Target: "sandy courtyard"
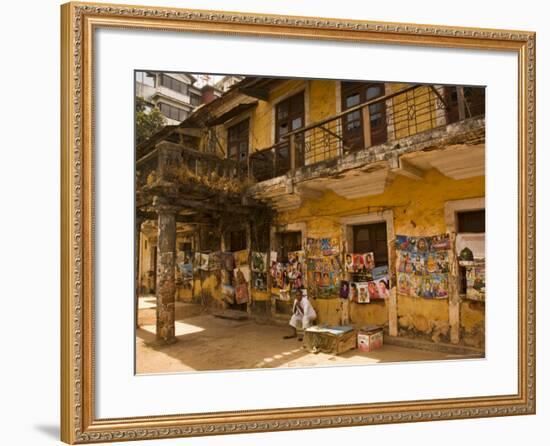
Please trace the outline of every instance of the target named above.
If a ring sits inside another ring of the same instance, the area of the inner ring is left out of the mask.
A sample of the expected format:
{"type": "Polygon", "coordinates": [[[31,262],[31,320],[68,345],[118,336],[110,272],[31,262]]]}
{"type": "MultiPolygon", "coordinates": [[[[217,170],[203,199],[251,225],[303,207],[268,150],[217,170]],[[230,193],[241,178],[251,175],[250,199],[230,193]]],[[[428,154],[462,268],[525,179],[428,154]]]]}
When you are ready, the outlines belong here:
{"type": "Polygon", "coordinates": [[[302,343],[294,339],[283,339],[283,336],[290,333],[290,327],[259,324],[251,320],[238,321],[218,318],[212,315],[204,313],[196,306],[178,305],[176,328],[176,336],[179,342],[166,346],[155,346],[154,305],[143,300],[140,304],[140,327],[137,331],[136,346],[137,374],[240,369],[269,368],[283,368],[340,365],[361,365],[386,362],[457,359],[464,356],[414,349],[391,345],[385,345],[380,349],[370,353],[363,353],[356,349],[337,356],[323,353],[313,354],[302,348],[302,343]]]}

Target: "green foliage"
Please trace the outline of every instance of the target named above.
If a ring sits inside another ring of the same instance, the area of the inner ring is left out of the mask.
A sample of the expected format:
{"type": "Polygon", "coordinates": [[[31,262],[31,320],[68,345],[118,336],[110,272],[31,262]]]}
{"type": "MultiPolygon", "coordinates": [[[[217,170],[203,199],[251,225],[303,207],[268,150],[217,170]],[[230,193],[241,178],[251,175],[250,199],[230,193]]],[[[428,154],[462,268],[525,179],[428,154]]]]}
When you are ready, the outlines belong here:
{"type": "Polygon", "coordinates": [[[166,126],[166,119],[162,113],[156,108],[149,112],[146,111],[146,101],[140,97],[136,97],[136,143],[140,144],[145,141],[165,126],[166,126]]]}

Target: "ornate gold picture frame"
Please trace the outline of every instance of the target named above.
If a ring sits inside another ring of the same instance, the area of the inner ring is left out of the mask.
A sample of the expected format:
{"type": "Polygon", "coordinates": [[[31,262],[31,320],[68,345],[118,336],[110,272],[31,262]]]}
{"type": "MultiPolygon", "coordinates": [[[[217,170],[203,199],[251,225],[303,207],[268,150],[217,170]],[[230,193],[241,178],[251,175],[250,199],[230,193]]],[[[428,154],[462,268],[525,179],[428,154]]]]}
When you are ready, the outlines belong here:
{"type": "Polygon", "coordinates": [[[62,5],[61,13],[62,128],[61,133],[61,241],[61,337],[62,378],[61,395],[61,438],[69,444],[149,439],[346,426],[535,414],[535,32],[359,21],[310,17],[297,17],[73,2],[62,5]],[[94,33],[102,28],[211,33],[218,35],[344,41],[513,52],[518,57],[518,100],[517,108],[519,136],[517,143],[519,205],[517,211],[518,241],[518,394],[411,401],[238,411],[183,414],[110,419],[100,419],[95,416],[96,403],[94,361],[95,316],[94,299],[94,78],[95,48],[94,33]]]}

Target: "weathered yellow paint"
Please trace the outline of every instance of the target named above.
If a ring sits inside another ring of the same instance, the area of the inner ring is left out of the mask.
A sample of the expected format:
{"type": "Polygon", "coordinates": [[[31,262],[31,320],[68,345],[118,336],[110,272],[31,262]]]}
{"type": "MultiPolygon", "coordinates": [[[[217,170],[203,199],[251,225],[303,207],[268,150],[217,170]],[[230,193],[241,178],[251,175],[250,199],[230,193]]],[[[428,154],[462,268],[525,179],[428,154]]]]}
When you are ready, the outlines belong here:
{"type": "MultiPolygon", "coordinates": [[[[485,196],[484,177],[461,180],[454,180],[433,169],[425,172],[422,181],[416,181],[397,174],[382,194],[354,199],[347,199],[327,190],[320,199],[305,200],[301,207],[291,211],[279,213],[276,218],[276,224],[305,222],[308,237],[342,237],[341,217],[393,210],[394,233],[415,236],[428,236],[446,232],[444,213],[445,201],[481,197],[485,196]]],[[[329,117],[337,112],[339,99],[336,94],[338,81],[293,79],[284,82],[270,92],[268,101],[260,101],[250,115],[250,153],[274,145],[274,120],[276,103],[301,91],[305,92],[305,105],[306,125],[329,117]]],[[[449,306],[447,300],[413,298],[397,295],[397,313],[401,328],[416,330],[436,337],[447,336],[449,319],[449,306]]],[[[405,96],[393,100],[393,109],[388,109],[387,113],[401,116],[388,130],[388,138],[402,138],[434,127],[438,118],[432,97],[430,104],[430,113],[415,120],[405,120],[411,104],[420,108],[426,100],[427,87],[423,87],[405,96]]],[[[368,324],[388,324],[388,302],[376,302],[369,304],[351,304],[349,314],[352,322],[357,326],[368,324]]],[[[341,301],[336,295],[329,299],[310,299],[317,312],[319,323],[340,324],[340,311],[341,301]]],[[[484,314],[480,306],[462,303],[461,308],[461,328],[466,333],[479,332],[479,328],[484,322],[484,314]]],[[[221,301],[219,280],[212,274],[201,281],[195,281],[195,297],[202,293],[221,301]]],[[[270,299],[270,293],[252,290],[252,300],[263,301],[270,299]]],[[[218,138],[225,149],[227,132],[226,126],[218,126],[218,138]]],[[[389,84],[385,94],[397,91],[409,85],[408,84],[389,84]]],[[[332,147],[319,157],[331,157],[336,154],[332,147]]],[[[320,161],[315,156],[307,162],[320,161]]],[[[239,121],[243,116],[235,118],[234,122],[239,121]]],[[[364,181],[369,182],[367,174],[364,181]]]]}
{"type": "Polygon", "coordinates": [[[311,80],[309,83],[309,112],[310,123],[322,120],[328,118],[337,113],[336,99],[336,82],[328,80],[311,80]]]}
{"type": "Polygon", "coordinates": [[[485,304],[482,302],[466,301],[461,302],[460,314],[460,318],[461,326],[466,332],[471,332],[479,328],[485,324],[485,304]]]}
{"type": "Polygon", "coordinates": [[[193,290],[189,288],[179,287],[178,286],[177,292],[177,296],[178,300],[187,302],[191,302],[193,299],[193,290]]]}
{"type": "Polygon", "coordinates": [[[310,301],[317,314],[317,323],[325,323],[331,325],[340,325],[340,299],[310,299],[310,301]]]}
{"type": "Polygon", "coordinates": [[[270,300],[270,294],[266,291],[264,291],[252,289],[251,294],[252,300],[257,301],[265,301],[270,300]]]}
{"type": "MultiPolygon", "coordinates": [[[[319,200],[306,200],[300,208],[279,214],[276,221],[281,224],[296,222],[305,222],[307,227],[307,236],[316,237],[341,237],[341,217],[375,212],[392,209],[394,214],[394,233],[413,236],[442,234],[446,232],[444,216],[445,201],[485,196],[484,177],[461,180],[454,180],[444,176],[438,171],[434,169],[425,172],[423,181],[417,181],[398,175],[382,194],[356,199],[345,199],[328,190],[319,200]]],[[[448,322],[448,300],[414,298],[398,295],[397,311],[399,317],[407,314],[415,319],[417,328],[427,327],[425,331],[430,332],[433,326],[429,321],[448,322]]],[[[385,324],[387,320],[387,306],[376,302],[375,307],[371,304],[352,304],[350,315],[354,324],[385,324]]],[[[334,319],[331,309],[338,308],[340,299],[319,299],[321,312],[319,318],[322,323],[334,319]]]]}
{"type": "Polygon", "coordinates": [[[413,180],[403,176],[397,176],[382,194],[354,199],[346,199],[329,190],[319,200],[306,200],[300,208],[279,214],[277,222],[282,224],[305,221],[309,227],[315,228],[314,232],[321,234],[326,230],[334,232],[335,228],[339,228],[339,219],[344,216],[362,214],[390,209],[394,211],[394,225],[395,233],[415,236],[445,233],[444,206],[446,201],[468,198],[481,197],[485,195],[484,184],[484,177],[479,177],[463,180],[454,180],[444,176],[434,168],[425,172],[424,179],[420,181],[413,180]]]}
{"type": "Polygon", "coordinates": [[[444,321],[448,322],[449,318],[448,307],[448,301],[445,299],[432,299],[416,298],[408,296],[398,295],[398,317],[409,315],[413,316],[413,318],[419,314],[428,320],[435,321],[444,321]]]}
{"type": "Polygon", "coordinates": [[[349,312],[351,323],[359,327],[366,324],[386,325],[388,321],[388,315],[387,306],[385,301],[381,301],[379,302],[375,302],[368,304],[351,303],[349,312]]]}
{"type": "Polygon", "coordinates": [[[307,81],[301,80],[290,80],[283,83],[269,93],[268,101],[259,101],[254,113],[251,124],[252,151],[260,150],[269,147],[274,144],[274,110],[276,103],[301,91],[306,91],[307,87],[307,81]]]}

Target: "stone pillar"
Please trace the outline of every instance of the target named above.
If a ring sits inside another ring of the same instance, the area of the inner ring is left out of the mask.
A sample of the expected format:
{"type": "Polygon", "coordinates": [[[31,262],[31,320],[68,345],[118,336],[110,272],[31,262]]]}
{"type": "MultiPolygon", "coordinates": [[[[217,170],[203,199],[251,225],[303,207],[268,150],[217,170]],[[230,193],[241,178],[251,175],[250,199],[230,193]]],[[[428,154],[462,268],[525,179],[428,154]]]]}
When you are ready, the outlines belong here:
{"type": "Polygon", "coordinates": [[[139,313],[139,302],[140,280],[140,273],[139,275],[140,268],[141,246],[141,226],[144,220],[143,218],[136,216],[135,221],[135,241],[134,254],[135,282],[135,325],[138,329],[139,327],[138,317],[139,313]]]}
{"type": "Polygon", "coordinates": [[[175,279],[176,235],[176,210],[169,206],[157,206],[158,222],[157,263],[156,292],[157,301],[156,320],[156,338],[158,342],[166,344],[175,342],[175,298],[176,292],[175,279]]]}

